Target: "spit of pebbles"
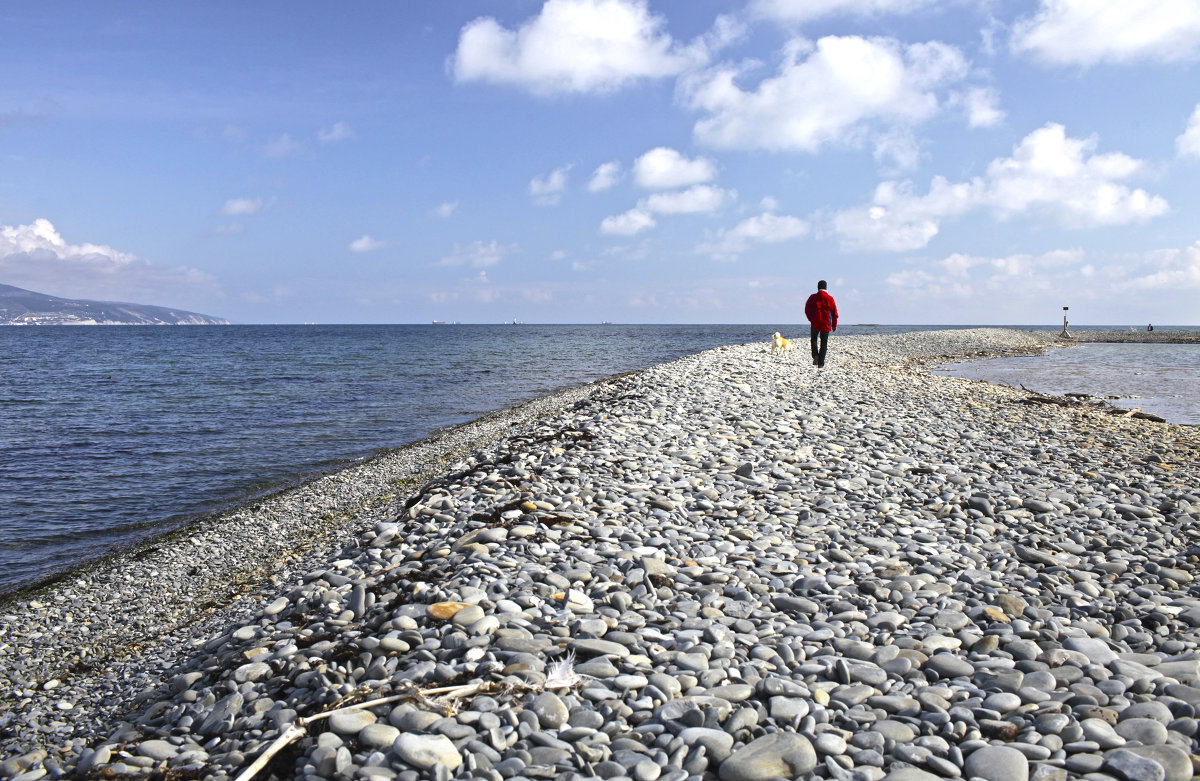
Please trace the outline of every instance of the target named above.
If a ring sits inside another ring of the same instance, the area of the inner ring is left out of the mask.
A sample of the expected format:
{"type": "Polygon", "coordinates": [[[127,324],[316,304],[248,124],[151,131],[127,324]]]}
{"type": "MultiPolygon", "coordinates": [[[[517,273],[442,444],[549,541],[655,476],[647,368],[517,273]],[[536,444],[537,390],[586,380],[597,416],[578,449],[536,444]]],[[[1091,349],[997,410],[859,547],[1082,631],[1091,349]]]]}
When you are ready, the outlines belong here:
{"type": "MultiPolygon", "coordinates": [[[[930,375],[920,365],[930,360],[1038,351],[1047,338],[1017,330],[977,329],[834,339],[825,370],[748,345],[717,349],[590,387],[569,407],[463,458],[373,524],[295,570],[288,566],[244,607],[158,648],[155,664],[113,666],[107,722],[94,705],[66,699],[62,716],[47,715],[62,684],[20,672],[21,717],[0,717],[9,753],[0,774],[21,779],[48,777],[260,778],[484,779],[761,780],[780,778],[919,781],[930,779],[1160,781],[1191,778],[1199,765],[1200,594],[1193,576],[1200,549],[1200,429],[1020,403],[1026,394],[1006,388],[930,375]],[[64,741],[52,725],[70,721],[81,726],[64,741]]],[[[2,662],[59,627],[7,619],[2,662]]],[[[114,607],[95,617],[80,607],[71,622],[115,622],[114,607]]],[[[122,586],[135,610],[146,579],[122,586]]]]}
{"type": "MultiPolygon", "coordinates": [[[[1079,331],[1071,332],[1071,341],[1078,342],[1135,343],[1181,343],[1185,344],[1200,343],[1200,331],[1172,330],[1159,330],[1150,332],[1144,330],[1126,331],[1115,330],[1101,331],[1079,331]]],[[[1046,333],[1046,335],[1057,338],[1057,334],[1046,333]]]]}

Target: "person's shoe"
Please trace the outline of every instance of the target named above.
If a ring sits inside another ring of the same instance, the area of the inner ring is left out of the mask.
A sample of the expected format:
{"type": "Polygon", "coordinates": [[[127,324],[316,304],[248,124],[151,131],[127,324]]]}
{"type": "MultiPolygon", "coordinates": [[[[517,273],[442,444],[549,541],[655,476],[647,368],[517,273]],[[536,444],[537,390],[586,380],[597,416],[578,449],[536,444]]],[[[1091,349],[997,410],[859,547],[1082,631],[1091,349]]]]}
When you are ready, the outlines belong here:
{"type": "Polygon", "coordinates": [[[813,365],[819,367],[820,365],[818,362],[818,361],[815,357],[813,360],[813,365]]]}
{"type": "Polygon", "coordinates": [[[816,364],[818,368],[818,369],[823,368],[824,364],[824,362],[822,361],[816,364]]]}

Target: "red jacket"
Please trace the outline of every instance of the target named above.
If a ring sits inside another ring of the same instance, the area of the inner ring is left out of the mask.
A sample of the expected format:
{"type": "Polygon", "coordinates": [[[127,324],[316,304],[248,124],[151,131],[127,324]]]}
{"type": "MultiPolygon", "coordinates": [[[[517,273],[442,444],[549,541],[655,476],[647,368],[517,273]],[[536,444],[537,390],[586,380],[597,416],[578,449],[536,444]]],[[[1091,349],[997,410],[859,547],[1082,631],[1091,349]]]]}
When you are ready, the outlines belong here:
{"type": "Polygon", "coordinates": [[[836,304],[833,297],[824,290],[819,290],[808,298],[805,307],[805,314],[813,329],[822,332],[836,331],[838,316],[836,304]]]}

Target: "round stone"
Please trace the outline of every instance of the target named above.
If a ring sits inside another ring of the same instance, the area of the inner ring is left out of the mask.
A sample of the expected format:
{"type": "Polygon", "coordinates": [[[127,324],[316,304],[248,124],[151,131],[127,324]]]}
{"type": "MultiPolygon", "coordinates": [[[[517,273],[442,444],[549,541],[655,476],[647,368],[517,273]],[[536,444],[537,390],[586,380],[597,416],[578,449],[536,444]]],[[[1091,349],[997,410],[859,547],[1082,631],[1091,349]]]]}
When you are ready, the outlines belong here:
{"type": "Polygon", "coordinates": [[[291,604],[287,597],[279,597],[263,610],[264,615],[269,616],[274,616],[282,612],[291,604]]]}
{"type": "Polygon", "coordinates": [[[240,683],[245,683],[249,681],[255,681],[272,676],[273,671],[270,665],[264,662],[252,662],[247,664],[242,665],[235,669],[233,676],[234,680],[240,683]]]}
{"type": "Polygon", "coordinates": [[[1121,720],[1115,727],[1116,734],[1129,741],[1135,741],[1144,745],[1159,745],[1167,743],[1168,737],[1167,727],[1157,720],[1148,718],[1132,718],[1121,720]]]}
{"type": "MultiPolygon", "coordinates": [[[[893,770],[883,777],[883,781],[944,781],[943,777],[920,769],[915,767],[903,767],[893,770]]],[[[957,772],[959,768],[955,767],[953,769],[957,772]]]]}
{"type": "Polygon", "coordinates": [[[174,757],[179,751],[179,747],[165,740],[160,740],[155,739],[144,741],[138,745],[137,752],[140,756],[147,757],[156,761],[167,761],[174,757]]]}
{"type": "Polygon", "coordinates": [[[376,719],[372,713],[364,709],[352,709],[333,713],[329,718],[330,729],[335,733],[342,736],[354,736],[367,726],[375,723],[376,719]]]}
{"type": "Polygon", "coordinates": [[[1001,745],[988,745],[975,750],[966,759],[964,767],[964,776],[975,777],[988,781],[1029,781],[1029,761],[1023,753],[1012,747],[1001,745]]]}
{"type": "Polygon", "coordinates": [[[969,676],[974,674],[974,666],[968,661],[952,653],[944,652],[935,654],[926,661],[924,667],[937,673],[940,678],[951,678],[969,676]]]}
{"type": "Polygon", "coordinates": [[[797,697],[778,696],[770,698],[770,717],[779,723],[791,723],[808,715],[810,708],[807,700],[797,697]]]}
{"type": "Polygon", "coordinates": [[[1113,771],[1117,776],[1125,781],[1166,781],[1166,771],[1159,763],[1152,760],[1138,755],[1129,750],[1119,749],[1112,752],[1106,756],[1103,767],[1107,770],[1113,771]]]}
{"type": "Polygon", "coordinates": [[[817,753],[823,755],[840,755],[845,753],[847,749],[847,745],[846,740],[839,735],[826,732],[817,734],[812,742],[817,753]]]}
{"type": "Polygon", "coordinates": [[[990,695],[983,701],[983,707],[988,709],[997,711],[1002,714],[1005,714],[1015,710],[1021,706],[1022,702],[1021,698],[1017,694],[1006,692],[1001,692],[990,695]]]}
{"type": "Polygon", "coordinates": [[[1187,752],[1181,748],[1171,745],[1158,745],[1154,746],[1129,746],[1125,750],[1144,758],[1152,760],[1164,768],[1166,781],[1187,781],[1193,777],[1193,771],[1191,758],[1187,752]]]}
{"type": "Polygon", "coordinates": [[[378,723],[366,724],[358,733],[357,738],[367,749],[379,750],[388,750],[400,734],[400,730],[388,724],[378,723]]]}
{"type": "Polygon", "coordinates": [[[456,611],[451,619],[454,624],[461,627],[468,627],[485,618],[484,610],[479,605],[468,605],[456,611]]]}
{"type": "Polygon", "coordinates": [[[679,738],[688,746],[700,745],[704,747],[707,755],[711,762],[723,762],[731,753],[734,741],[734,737],[725,730],[701,727],[687,727],[679,733],[679,738]]]}
{"type": "Polygon", "coordinates": [[[916,738],[916,733],[913,727],[903,722],[891,719],[883,719],[876,722],[871,726],[870,731],[898,743],[910,743],[916,738]]]}
{"type": "Polygon", "coordinates": [[[557,729],[567,722],[569,715],[568,708],[559,696],[552,692],[543,692],[534,699],[531,709],[536,716],[541,727],[545,729],[557,729]]]}
{"type": "Polygon", "coordinates": [[[736,750],[720,765],[719,776],[722,781],[763,781],[768,778],[779,777],[795,778],[810,773],[817,765],[816,753],[808,739],[801,735],[789,732],[779,732],[763,736],[736,750]]]}
{"type": "Polygon", "coordinates": [[[452,741],[444,735],[420,735],[409,733],[403,733],[397,737],[393,744],[393,750],[400,759],[419,770],[428,770],[440,764],[452,771],[457,769],[463,762],[462,757],[452,741]]]}

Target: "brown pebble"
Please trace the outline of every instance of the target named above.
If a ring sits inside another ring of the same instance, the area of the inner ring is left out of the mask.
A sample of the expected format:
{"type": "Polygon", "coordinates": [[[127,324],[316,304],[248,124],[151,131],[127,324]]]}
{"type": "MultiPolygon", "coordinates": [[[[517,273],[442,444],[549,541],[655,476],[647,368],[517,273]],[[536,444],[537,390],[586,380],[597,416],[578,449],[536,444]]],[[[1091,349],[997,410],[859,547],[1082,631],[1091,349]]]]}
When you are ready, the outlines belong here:
{"type": "Polygon", "coordinates": [[[979,724],[980,731],[984,737],[991,739],[996,739],[1008,742],[1013,742],[1018,738],[1020,730],[1019,725],[1007,721],[987,719],[982,719],[979,724]]]}
{"type": "Polygon", "coordinates": [[[1021,616],[1025,611],[1027,604],[1024,599],[1018,596],[1010,594],[1003,594],[996,598],[996,605],[1009,616],[1014,617],[1021,616]]]}
{"type": "Polygon", "coordinates": [[[469,603],[450,601],[431,604],[427,607],[427,614],[431,617],[440,620],[449,620],[459,611],[469,606],[469,603]]]}
{"type": "Polygon", "coordinates": [[[984,612],[989,619],[996,622],[1006,623],[1010,623],[1011,620],[1004,610],[996,607],[989,606],[984,609],[984,612]]]}

